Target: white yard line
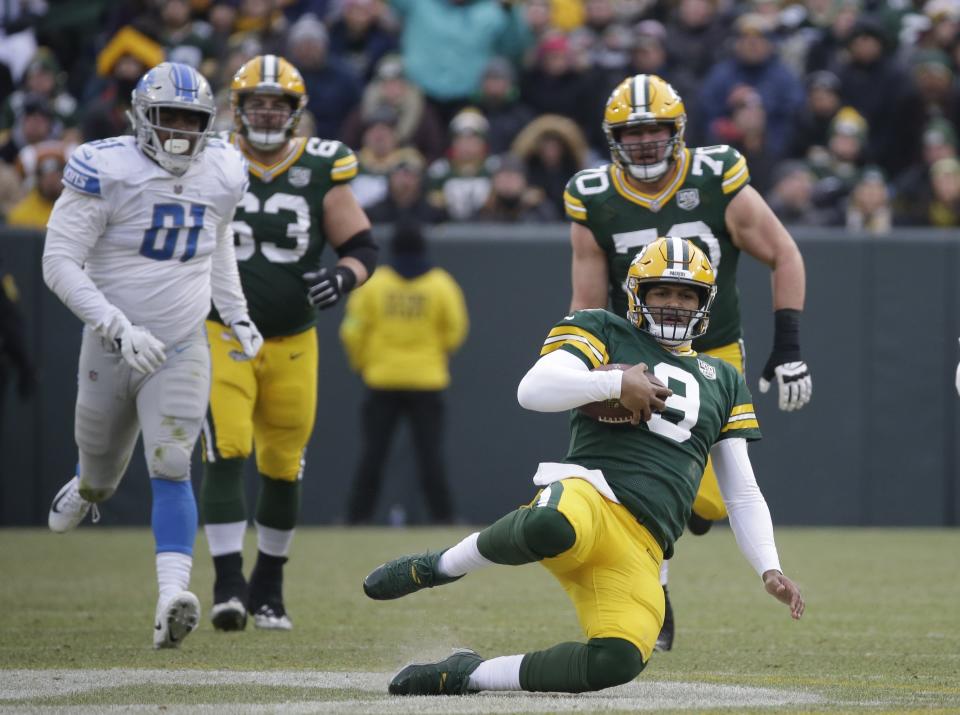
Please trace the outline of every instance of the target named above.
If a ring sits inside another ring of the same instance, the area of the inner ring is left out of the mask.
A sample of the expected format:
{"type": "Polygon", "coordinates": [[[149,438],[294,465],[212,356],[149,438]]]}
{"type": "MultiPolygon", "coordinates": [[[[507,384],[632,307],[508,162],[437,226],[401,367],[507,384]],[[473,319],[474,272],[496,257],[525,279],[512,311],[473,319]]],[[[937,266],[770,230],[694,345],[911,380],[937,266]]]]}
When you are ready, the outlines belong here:
{"type": "MultiPolygon", "coordinates": [[[[218,714],[276,712],[279,706],[286,713],[383,713],[420,715],[427,713],[540,713],[618,711],[653,711],[669,709],[754,708],[779,708],[826,703],[819,694],[792,690],[685,682],[672,682],[641,680],[599,693],[578,694],[486,693],[467,697],[445,698],[393,698],[379,697],[258,704],[234,703],[164,707],[164,713],[195,712],[218,714]]],[[[391,674],[301,671],[256,671],[112,669],[104,670],[0,670],[0,711],[21,713],[51,711],[70,713],[156,711],[157,704],[130,705],[46,706],[38,704],[2,705],[3,701],[60,698],[86,693],[143,685],[244,686],[272,686],[292,688],[352,690],[383,696],[391,674]]]]}

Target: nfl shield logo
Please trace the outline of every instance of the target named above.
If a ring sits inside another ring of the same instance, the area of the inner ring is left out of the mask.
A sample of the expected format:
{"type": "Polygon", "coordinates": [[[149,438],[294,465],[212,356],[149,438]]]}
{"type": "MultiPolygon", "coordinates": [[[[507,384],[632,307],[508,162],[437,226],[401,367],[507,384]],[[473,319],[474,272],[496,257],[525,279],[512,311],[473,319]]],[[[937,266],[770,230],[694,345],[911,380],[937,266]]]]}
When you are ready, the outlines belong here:
{"type": "Polygon", "coordinates": [[[694,188],[690,189],[684,189],[677,192],[677,205],[682,209],[687,210],[691,210],[700,205],[700,198],[698,189],[694,188]]]}
{"type": "Polygon", "coordinates": [[[311,175],[311,169],[306,167],[292,167],[289,171],[289,182],[292,186],[299,187],[305,187],[310,183],[311,175]]]}

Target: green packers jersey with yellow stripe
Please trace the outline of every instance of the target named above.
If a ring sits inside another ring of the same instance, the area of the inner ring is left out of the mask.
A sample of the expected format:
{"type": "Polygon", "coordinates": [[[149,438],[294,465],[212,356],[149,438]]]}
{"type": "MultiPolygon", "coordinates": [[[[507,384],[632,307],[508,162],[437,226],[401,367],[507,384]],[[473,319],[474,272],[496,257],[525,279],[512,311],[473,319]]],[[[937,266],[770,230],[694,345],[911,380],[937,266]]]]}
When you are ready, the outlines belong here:
{"type": "Polygon", "coordinates": [[[675,177],[658,195],[643,194],[628,184],[623,169],[614,164],[579,172],[569,180],[564,196],[567,216],[590,229],[607,258],[610,283],[610,307],[615,314],[626,317],[627,299],[624,286],[630,262],[643,246],[662,236],[675,236],[692,239],[706,253],[717,275],[718,295],[711,311],[709,331],[693,344],[696,350],[705,350],[738,341],[741,336],[739,298],[736,283],[736,273],[740,251],[733,244],[725,223],[725,211],[730,201],[749,181],[749,172],[744,158],[734,149],[725,145],[683,149],[675,177]]]}
{"type": "Polygon", "coordinates": [[[719,440],[732,437],[759,440],[760,433],[749,390],[737,370],[721,360],[695,352],[675,353],[662,346],[648,333],[637,329],[627,320],[602,309],[581,310],[561,321],[550,331],[541,351],[541,356],[559,349],[572,353],[592,369],[607,363],[643,364],[675,393],[666,400],[667,409],[641,425],[601,423],[575,410],[571,413],[571,441],[564,461],[602,471],[617,498],[659,540],[667,557],[681,534],[692,507],[711,447],[719,440]]]}
{"type": "MultiPolygon", "coordinates": [[[[308,301],[302,274],[319,269],[326,239],[323,228],[325,195],[334,187],[352,180],[357,175],[357,160],[351,149],[338,141],[328,141],[317,138],[293,138],[287,155],[269,168],[247,157],[250,176],[250,188],[238,206],[232,227],[235,233],[235,247],[242,285],[248,303],[250,316],[266,338],[299,333],[315,324],[317,311],[308,301]]],[[[221,320],[214,309],[210,317],[215,320],[221,320]]],[[[236,137],[228,138],[237,144],[236,137]]]]}

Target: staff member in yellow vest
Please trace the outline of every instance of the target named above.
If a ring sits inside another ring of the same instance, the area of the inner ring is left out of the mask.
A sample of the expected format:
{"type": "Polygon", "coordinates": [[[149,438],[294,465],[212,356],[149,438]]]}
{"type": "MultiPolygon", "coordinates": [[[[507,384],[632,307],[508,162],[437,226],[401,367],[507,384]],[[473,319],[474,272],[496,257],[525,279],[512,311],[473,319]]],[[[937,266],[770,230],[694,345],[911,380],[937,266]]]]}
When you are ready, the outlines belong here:
{"type": "Polygon", "coordinates": [[[468,332],[468,313],[461,288],[448,272],[432,264],[427,256],[425,240],[418,223],[398,222],[391,244],[391,264],[382,266],[364,286],[350,295],[340,333],[351,367],[360,374],[368,390],[362,413],[362,436],[361,457],[348,501],[347,522],[353,525],[372,521],[382,483],[383,469],[394,434],[402,417],[409,418],[419,466],[419,476],[431,522],[449,523],[454,513],[447,482],[443,457],[445,414],[443,394],[449,383],[448,357],[461,346],[468,332]]]}

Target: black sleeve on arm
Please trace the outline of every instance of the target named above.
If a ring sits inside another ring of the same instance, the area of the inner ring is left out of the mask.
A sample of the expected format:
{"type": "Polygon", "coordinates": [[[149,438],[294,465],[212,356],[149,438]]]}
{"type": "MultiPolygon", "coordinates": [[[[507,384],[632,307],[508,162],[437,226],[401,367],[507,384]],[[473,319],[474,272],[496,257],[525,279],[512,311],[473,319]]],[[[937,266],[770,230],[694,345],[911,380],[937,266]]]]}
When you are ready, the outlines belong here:
{"type": "Polygon", "coordinates": [[[357,260],[362,264],[369,274],[372,274],[376,266],[379,248],[374,240],[370,229],[364,229],[353,236],[345,242],[334,249],[340,258],[351,257],[357,260]]]}

